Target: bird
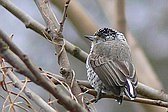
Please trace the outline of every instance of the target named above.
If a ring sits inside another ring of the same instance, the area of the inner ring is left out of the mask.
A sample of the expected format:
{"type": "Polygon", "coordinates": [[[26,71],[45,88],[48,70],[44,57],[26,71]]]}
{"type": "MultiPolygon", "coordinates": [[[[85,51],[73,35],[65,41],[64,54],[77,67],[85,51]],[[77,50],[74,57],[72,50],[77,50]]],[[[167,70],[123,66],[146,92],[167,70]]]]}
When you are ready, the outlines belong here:
{"type": "Polygon", "coordinates": [[[108,28],[100,28],[99,30],[94,33],[94,35],[85,35],[85,37],[91,41],[91,48],[86,61],[87,77],[90,84],[97,92],[97,95],[95,101],[96,103],[101,97],[102,93],[111,94],[115,95],[117,97],[116,99],[119,104],[121,104],[123,99],[123,95],[126,95],[129,99],[133,100],[136,98],[137,94],[137,89],[136,91],[138,80],[136,74],[136,72],[131,55],[131,51],[126,39],[124,35],[120,32],[114,29],[108,28]]]}

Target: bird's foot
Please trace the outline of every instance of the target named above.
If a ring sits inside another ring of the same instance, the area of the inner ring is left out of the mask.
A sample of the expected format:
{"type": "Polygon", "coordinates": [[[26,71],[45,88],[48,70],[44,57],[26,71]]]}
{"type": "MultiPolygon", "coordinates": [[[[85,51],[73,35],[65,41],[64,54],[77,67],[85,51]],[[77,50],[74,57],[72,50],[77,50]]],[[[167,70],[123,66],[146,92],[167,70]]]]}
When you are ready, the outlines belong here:
{"type": "Polygon", "coordinates": [[[102,89],[100,89],[102,88],[98,89],[97,94],[95,99],[95,103],[99,102],[97,101],[101,99],[101,96],[102,92],[101,94],[102,89]]]}
{"type": "Polygon", "coordinates": [[[116,99],[116,101],[120,104],[122,104],[123,96],[118,96],[116,99]]]}

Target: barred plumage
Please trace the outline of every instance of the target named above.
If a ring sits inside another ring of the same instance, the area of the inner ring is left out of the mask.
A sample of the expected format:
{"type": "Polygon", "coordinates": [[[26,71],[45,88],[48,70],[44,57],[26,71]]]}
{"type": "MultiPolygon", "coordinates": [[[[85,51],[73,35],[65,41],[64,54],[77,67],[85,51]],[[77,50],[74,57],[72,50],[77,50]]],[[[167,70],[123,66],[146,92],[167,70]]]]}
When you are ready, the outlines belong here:
{"type": "Polygon", "coordinates": [[[103,28],[98,31],[92,36],[86,36],[88,39],[92,41],[92,44],[90,52],[86,62],[87,74],[88,79],[92,87],[96,88],[94,89],[98,92],[97,101],[99,98],[99,94],[100,96],[102,91],[109,94],[113,94],[117,96],[118,96],[117,102],[122,103],[122,99],[124,92],[127,97],[133,100],[136,97],[137,93],[136,94],[137,79],[136,75],[135,68],[132,62],[131,53],[129,46],[123,34],[115,30],[107,28],[103,28]]]}

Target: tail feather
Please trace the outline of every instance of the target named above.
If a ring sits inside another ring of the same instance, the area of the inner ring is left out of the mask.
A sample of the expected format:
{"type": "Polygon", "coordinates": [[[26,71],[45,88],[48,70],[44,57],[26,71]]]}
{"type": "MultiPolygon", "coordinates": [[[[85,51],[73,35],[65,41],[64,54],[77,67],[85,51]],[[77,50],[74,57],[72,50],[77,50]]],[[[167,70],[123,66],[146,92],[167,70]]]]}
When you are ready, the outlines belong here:
{"type": "Polygon", "coordinates": [[[132,100],[134,100],[135,99],[137,95],[135,86],[133,85],[129,79],[127,79],[126,86],[125,87],[125,91],[124,91],[126,96],[130,98],[132,100]]]}

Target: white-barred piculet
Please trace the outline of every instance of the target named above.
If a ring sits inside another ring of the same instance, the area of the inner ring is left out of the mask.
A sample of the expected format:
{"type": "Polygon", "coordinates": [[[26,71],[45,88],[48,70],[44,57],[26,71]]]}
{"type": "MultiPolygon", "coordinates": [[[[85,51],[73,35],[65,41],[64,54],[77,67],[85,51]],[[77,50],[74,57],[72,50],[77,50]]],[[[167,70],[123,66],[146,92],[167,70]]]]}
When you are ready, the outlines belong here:
{"type": "Polygon", "coordinates": [[[137,80],[135,68],[131,57],[131,53],[130,48],[123,34],[113,29],[107,28],[100,28],[94,35],[90,36],[84,36],[87,38],[92,42],[91,47],[91,49],[86,62],[87,74],[88,80],[90,84],[97,92],[96,102],[97,101],[101,98],[100,97],[101,93],[113,94],[113,95],[117,96],[117,100],[121,105],[123,97],[124,94],[133,101],[136,97],[137,95],[136,89],[138,81],[139,80],[137,80]]]}

